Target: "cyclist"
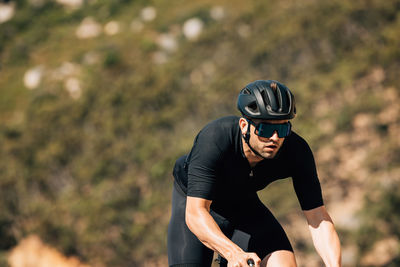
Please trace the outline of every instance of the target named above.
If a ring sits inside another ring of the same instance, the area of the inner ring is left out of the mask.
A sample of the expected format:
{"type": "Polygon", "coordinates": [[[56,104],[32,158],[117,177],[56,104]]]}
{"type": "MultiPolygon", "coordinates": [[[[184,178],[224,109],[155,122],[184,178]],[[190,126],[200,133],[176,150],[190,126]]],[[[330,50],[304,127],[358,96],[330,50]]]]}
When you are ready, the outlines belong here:
{"type": "Polygon", "coordinates": [[[295,100],[292,93],[284,84],[270,80],[259,80],[248,84],[239,93],[237,106],[243,117],[230,116],[218,119],[206,125],[197,135],[190,153],[181,157],[176,161],[173,173],[175,177],[172,202],[172,212],[168,230],[168,258],[170,266],[210,266],[214,250],[228,261],[228,266],[248,266],[247,262],[250,258],[259,266],[296,266],[293,249],[282,227],[265,205],[259,199],[256,192],[276,180],[291,177],[298,200],[307,220],[314,245],[326,266],[340,266],[340,242],[331,219],[324,206],[320,185],[312,152],[304,139],[291,130],[290,120],[296,116],[295,100]]]}

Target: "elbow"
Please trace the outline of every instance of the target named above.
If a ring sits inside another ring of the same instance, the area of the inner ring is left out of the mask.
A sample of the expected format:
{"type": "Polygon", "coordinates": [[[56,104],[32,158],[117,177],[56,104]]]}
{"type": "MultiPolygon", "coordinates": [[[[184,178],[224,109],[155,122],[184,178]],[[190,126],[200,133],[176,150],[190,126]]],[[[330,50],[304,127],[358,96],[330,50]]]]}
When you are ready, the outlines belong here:
{"type": "Polygon", "coordinates": [[[204,223],[204,210],[200,208],[196,208],[192,207],[193,208],[187,207],[186,206],[185,219],[186,225],[188,226],[189,230],[195,234],[195,236],[198,231],[198,230],[202,228],[202,224],[204,223]]]}
{"type": "Polygon", "coordinates": [[[185,220],[186,224],[191,231],[192,231],[192,230],[194,226],[195,225],[193,225],[196,220],[195,219],[194,220],[195,216],[191,210],[187,208],[186,209],[185,216],[185,220]]]}
{"type": "Polygon", "coordinates": [[[185,214],[185,220],[186,224],[191,231],[195,234],[195,232],[201,231],[201,229],[207,219],[207,214],[209,214],[209,212],[211,201],[198,198],[188,197],[187,200],[185,214]]]}
{"type": "Polygon", "coordinates": [[[332,219],[331,218],[326,210],[324,206],[322,206],[312,210],[306,211],[303,212],[305,213],[309,226],[312,228],[316,229],[320,227],[321,227],[321,225],[326,223],[327,222],[333,225],[332,219]]]}

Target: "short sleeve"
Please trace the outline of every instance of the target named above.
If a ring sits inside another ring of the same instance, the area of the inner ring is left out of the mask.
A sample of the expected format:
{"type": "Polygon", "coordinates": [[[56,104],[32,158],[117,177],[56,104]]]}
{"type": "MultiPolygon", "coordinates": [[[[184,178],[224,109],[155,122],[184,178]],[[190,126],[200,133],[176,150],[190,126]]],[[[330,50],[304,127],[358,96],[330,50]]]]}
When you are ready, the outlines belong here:
{"type": "Polygon", "coordinates": [[[295,158],[292,159],[294,163],[294,172],[292,175],[293,181],[293,185],[302,210],[310,210],[322,206],[323,202],[321,186],[319,181],[314,158],[313,154],[309,146],[304,139],[297,135],[296,141],[294,146],[295,148],[294,153],[291,155],[295,158]]]}
{"type": "Polygon", "coordinates": [[[195,142],[191,152],[190,151],[188,166],[188,196],[197,197],[212,200],[214,199],[217,183],[218,169],[219,163],[222,157],[221,143],[218,143],[220,131],[215,130],[211,127],[207,127],[198,134],[195,140],[195,142]]]}

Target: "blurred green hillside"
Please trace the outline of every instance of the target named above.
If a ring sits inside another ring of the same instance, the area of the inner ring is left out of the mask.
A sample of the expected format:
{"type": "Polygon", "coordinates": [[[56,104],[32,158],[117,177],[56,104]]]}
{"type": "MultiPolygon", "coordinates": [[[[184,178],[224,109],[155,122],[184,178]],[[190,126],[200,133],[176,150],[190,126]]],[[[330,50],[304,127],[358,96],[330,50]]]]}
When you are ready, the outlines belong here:
{"type": "MultiPolygon", "coordinates": [[[[176,157],[190,150],[194,137],[206,122],[224,115],[237,114],[236,97],[240,89],[249,82],[259,79],[274,79],[285,83],[296,94],[298,115],[294,122],[294,129],[306,138],[314,151],[327,207],[338,227],[343,247],[343,266],[400,266],[399,230],[400,226],[400,104],[400,0],[316,1],[270,0],[266,1],[208,0],[194,1],[84,0],[77,7],[46,0],[1,1],[0,9],[13,8],[14,15],[0,23],[0,265],[7,266],[7,254],[22,239],[32,233],[38,234],[46,243],[93,266],[140,266],[145,261],[151,266],[166,266],[166,237],[172,181],[171,171],[176,157]]],[[[322,266],[312,245],[289,179],[272,185],[259,194],[279,218],[294,244],[300,266],[322,266]]]]}

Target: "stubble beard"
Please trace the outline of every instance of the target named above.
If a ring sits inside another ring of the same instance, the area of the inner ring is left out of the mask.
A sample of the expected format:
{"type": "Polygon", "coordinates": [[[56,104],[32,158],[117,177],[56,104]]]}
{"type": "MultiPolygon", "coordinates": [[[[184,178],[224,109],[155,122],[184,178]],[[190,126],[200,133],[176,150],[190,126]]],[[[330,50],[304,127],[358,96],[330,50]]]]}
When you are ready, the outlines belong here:
{"type": "MultiPolygon", "coordinates": [[[[259,146],[256,145],[258,144],[251,144],[252,146],[263,158],[268,159],[273,159],[276,155],[281,147],[281,144],[273,142],[275,143],[273,144],[277,146],[274,150],[268,151],[264,151],[265,144],[263,144],[259,146]]],[[[256,156],[258,156],[257,154],[256,156]]]]}

